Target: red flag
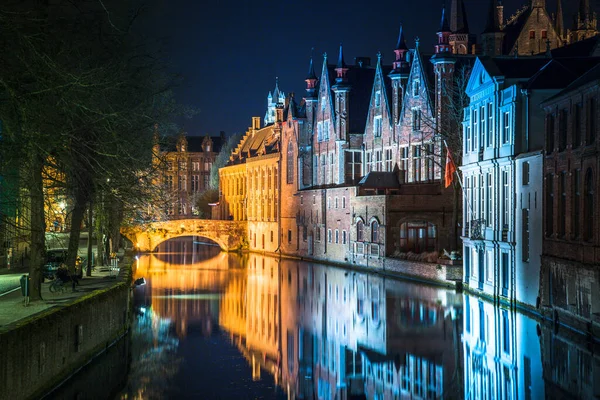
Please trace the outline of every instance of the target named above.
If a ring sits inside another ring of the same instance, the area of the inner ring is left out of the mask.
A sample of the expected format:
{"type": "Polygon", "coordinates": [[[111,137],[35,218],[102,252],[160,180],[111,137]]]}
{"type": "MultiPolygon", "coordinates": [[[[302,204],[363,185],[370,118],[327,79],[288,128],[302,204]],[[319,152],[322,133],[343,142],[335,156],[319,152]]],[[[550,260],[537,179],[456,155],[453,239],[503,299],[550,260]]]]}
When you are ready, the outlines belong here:
{"type": "Polygon", "coordinates": [[[457,169],[455,164],[452,159],[449,149],[447,147],[447,155],[445,171],[445,188],[449,187],[453,181],[454,175],[457,169]]]}

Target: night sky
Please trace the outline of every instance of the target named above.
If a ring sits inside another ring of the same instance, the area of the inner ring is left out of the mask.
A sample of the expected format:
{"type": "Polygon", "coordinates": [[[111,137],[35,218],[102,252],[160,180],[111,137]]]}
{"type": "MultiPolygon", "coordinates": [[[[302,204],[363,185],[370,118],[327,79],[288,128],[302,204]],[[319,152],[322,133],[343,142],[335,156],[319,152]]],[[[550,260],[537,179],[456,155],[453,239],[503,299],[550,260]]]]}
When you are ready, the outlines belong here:
{"type": "MultiPolygon", "coordinates": [[[[391,64],[400,23],[404,24],[408,45],[413,48],[415,36],[421,37],[421,49],[425,52],[432,52],[441,15],[442,0],[351,1],[333,0],[250,0],[246,1],[200,0],[155,0],[155,5],[149,18],[153,27],[153,34],[160,38],[173,69],[185,78],[175,93],[179,102],[195,107],[199,112],[195,117],[182,122],[184,129],[191,135],[245,132],[253,116],[265,117],[267,93],[275,87],[275,77],[279,77],[279,87],[285,92],[296,92],[298,99],[304,95],[304,83],[312,47],[318,74],[322,64],[322,54],[327,51],[330,62],[337,60],[338,46],[343,42],[345,59],[349,65],[358,56],[369,56],[374,63],[378,51],[382,51],[384,63],[391,64]]],[[[470,30],[475,34],[483,31],[489,0],[465,0],[470,30]]],[[[573,11],[577,9],[580,0],[562,0],[566,27],[571,28],[573,11]]],[[[526,0],[504,0],[505,18],[513,14],[526,0]]],[[[556,0],[548,0],[550,13],[555,11],[556,0]]]]}

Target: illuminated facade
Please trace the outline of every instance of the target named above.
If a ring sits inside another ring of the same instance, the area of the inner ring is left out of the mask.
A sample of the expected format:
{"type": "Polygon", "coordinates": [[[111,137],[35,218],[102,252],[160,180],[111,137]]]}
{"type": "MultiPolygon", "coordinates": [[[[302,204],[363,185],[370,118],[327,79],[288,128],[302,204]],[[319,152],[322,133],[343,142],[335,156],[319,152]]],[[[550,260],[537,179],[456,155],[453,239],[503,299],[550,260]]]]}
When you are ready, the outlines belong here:
{"type": "Polygon", "coordinates": [[[197,214],[195,207],[195,200],[198,195],[210,187],[210,173],[213,164],[225,140],[224,131],[218,136],[188,136],[182,132],[177,138],[174,146],[155,146],[157,154],[155,158],[161,160],[161,179],[167,191],[171,195],[170,204],[166,209],[169,219],[194,218],[197,214]]]}
{"type": "MultiPolygon", "coordinates": [[[[281,122],[260,128],[260,118],[254,117],[252,121],[252,126],[246,133],[232,153],[230,160],[227,166],[219,170],[220,182],[219,207],[222,218],[238,221],[248,220],[248,246],[250,250],[274,252],[279,249],[280,238],[279,234],[280,196],[280,150],[281,122]]],[[[283,106],[279,105],[277,109],[278,122],[282,120],[283,106]]]]}

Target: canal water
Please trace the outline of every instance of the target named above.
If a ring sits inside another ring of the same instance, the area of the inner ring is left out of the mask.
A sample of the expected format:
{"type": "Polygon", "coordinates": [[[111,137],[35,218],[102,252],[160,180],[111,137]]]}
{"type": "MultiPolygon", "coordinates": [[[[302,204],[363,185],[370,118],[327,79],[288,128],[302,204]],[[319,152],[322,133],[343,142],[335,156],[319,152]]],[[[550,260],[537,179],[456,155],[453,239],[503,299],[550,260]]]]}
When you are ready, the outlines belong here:
{"type": "Polygon", "coordinates": [[[597,347],[518,312],[451,290],[402,281],[379,275],[295,260],[283,260],[256,254],[239,255],[220,252],[218,247],[198,243],[191,238],[166,242],[156,254],[140,256],[135,265],[135,277],[145,277],[147,285],[134,289],[135,316],[130,338],[91,365],[95,372],[75,376],[62,390],[67,398],[168,399],[532,399],[556,398],[591,399],[600,394],[600,359],[597,347]],[[92,391],[103,380],[115,386],[102,388],[105,396],[97,397],[92,391]]]}

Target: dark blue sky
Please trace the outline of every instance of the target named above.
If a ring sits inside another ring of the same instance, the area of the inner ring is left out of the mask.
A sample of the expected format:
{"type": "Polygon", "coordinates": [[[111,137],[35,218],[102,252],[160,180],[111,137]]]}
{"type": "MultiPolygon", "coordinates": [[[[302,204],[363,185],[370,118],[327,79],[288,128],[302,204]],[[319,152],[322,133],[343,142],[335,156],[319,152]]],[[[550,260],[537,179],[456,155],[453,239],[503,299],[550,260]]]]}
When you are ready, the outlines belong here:
{"type": "MultiPolygon", "coordinates": [[[[193,119],[185,121],[184,129],[191,135],[242,132],[249,126],[252,116],[265,116],[267,92],[273,89],[277,75],[282,91],[296,93],[298,98],[304,95],[304,80],[313,46],[316,65],[320,70],[323,51],[336,60],[339,43],[343,43],[346,63],[351,63],[356,56],[369,56],[374,60],[378,50],[382,51],[384,64],[391,64],[400,22],[404,24],[408,45],[412,47],[416,36],[421,37],[421,48],[427,51],[432,48],[441,15],[442,0],[397,0],[393,1],[335,0],[154,0],[156,6],[150,17],[155,34],[164,40],[166,50],[175,71],[183,75],[184,81],[175,93],[179,101],[197,108],[199,112],[193,119]]],[[[471,32],[480,33],[483,29],[489,0],[465,0],[471,32]]],[[[577,8],[580,0],[562,0],[566,26],[571,28],[573,11],[577,8]]],[[[512,15],[526,0],[505,0],[505,17],[512,15]]],[[[556,0],[548,0],[548,10],[554,12],[556,0]]]]}

